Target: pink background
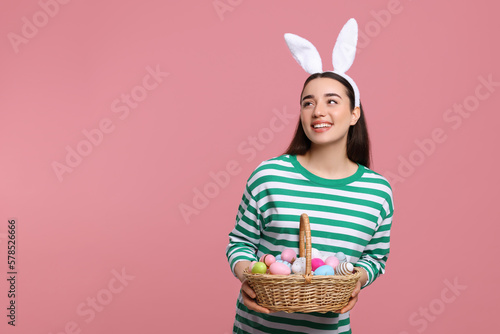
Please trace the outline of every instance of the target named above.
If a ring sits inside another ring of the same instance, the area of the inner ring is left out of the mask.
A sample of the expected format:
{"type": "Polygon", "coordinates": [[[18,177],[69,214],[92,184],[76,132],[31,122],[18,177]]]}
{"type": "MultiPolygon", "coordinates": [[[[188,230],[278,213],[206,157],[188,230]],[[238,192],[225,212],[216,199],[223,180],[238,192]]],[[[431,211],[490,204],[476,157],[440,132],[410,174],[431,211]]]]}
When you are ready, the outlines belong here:
{"type": "Polygon", "coordinates": [[[443,2],[401,0],[395,1],[262,1],[218,0],[227,6],[224,13],[217,13],[213,1],[74,1],[64,4],[50,0],[3,1],[0,5],[1,60],[0,65],[0,195],[0,332],[8,333],[231,333],[239,284],[231,274],[224,252],[248,175],[262,161],[281,154],[290,141],[298,116],[298,97],[306,74],[291,57],[283,38],[284,32],[293,32],[314,42],[322,56],[325,70],[331,70],[331,52],[338,32],[349,17],[356,17],[361,31],[358,55],[349,73],[359,86],[373,146],[373,169],[391,179],[396,207],[387,273],[362,292],[351,318],[353,333],[480,333],[496,328],[499,268],[494,261],[499,252],[497,206],[499,178],[497,166],[500,84],[487,87],[478,78],[500,82],[497,3],[491,1],[443,2]],[[16,328],[7,325],[7,219],[17,218],[17,310],[16,328]],[[52,164],[66,164],[67,148],[87,153],[75,167],[58,178],[52,164]],[[210,195],[188,219],[181,214],[180,208],[194,205],[197,191],[210,195]],[[211,175],[223,175],[229,162],[236,166],[225,182],[217,186],[211,175]],[[124,94],[135,96],[137,103],[133,109],[120,100],[124,94]],[[86,146],[85,130],[95,134],[95,145],[86,146]],[[148,68],[165,73],[156,80],[148,76],[148,68]],[[114,275],[123,270],[129,278],[120,283],[114,275]],[[463,116],[449,109],[465,104],[463,116]],[[268,137],[271,121],[280,127],[268,137]],[[98,300],[95,312],[87,303],[98,300]],[[460,286],[450,291],[447,283],[460,286]],[[277,113],[289,116],[276,120],[277,113]],[[36,22],[35,31],[26,27],[36,22]]]}

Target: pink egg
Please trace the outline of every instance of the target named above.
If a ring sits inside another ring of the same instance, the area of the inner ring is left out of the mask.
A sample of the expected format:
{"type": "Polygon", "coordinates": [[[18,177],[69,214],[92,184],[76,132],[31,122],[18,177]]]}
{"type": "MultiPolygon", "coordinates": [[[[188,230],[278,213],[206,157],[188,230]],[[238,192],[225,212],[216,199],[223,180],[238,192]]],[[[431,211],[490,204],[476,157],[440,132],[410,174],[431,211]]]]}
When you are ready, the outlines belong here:
{"type": "Polygon", "coordinates": [[[253,267],[256,262],[257,264],[257,261],[252,261],[249,266],[250,267],[248,267],[250,272],[251,272],[253,267]]]}
{"type": "Polygon", "coordinates": [[[276,262],[276,258],[272,255],[268,254],[270,255],[268,255],[264,258],[264,262],[268,267],[272,264],[276,262]]]}
{"type": "Polygon", "coordinates": [[[264,262],[265,257],[269,254],[264,254],[264,256],[263,254],[259,260],[259,262],[264,262]]]}
{"type": "Polygon", "coordinates": [[[296,257],[296,254],[294,250],[289,248],[287,248],[283,250],[281,254],[281,259],[290,263],[293,263],[296,257]]]}
{"type": "Polygon", "coordinates": [[[283,263],[278,262],[274,262],[269,268],[270,274],[277,275],[288,275],[292,272],[291,271],[289,267],[283,263]]]}
{"type": "Polygon", "coordinates": [[[311,267],[312,271],[314,271],[319,267],[325,265],[325,263],[322,259],[318,258],[313,258],[311,261],[311,267]]]}
{"type": "Polygon", "coordinates": [[[337,268],[336,267],[339,263],[339,259],[335,256],[330,256],[325,260],[325,264],[329,265],[333,268],[337,268]]]}

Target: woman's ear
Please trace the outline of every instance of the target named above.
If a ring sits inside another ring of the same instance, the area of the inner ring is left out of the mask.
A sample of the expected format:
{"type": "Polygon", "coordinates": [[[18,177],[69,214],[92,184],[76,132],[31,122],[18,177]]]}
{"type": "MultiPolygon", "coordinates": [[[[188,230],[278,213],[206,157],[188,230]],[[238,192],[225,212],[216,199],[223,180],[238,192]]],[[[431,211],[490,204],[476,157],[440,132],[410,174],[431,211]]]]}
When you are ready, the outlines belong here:
{"type": "Polygon", "coordinates": [[[351,115],[351,121],[350,125],[355,125],[357,122],[360,116],[360,109],[359,107],[355,107],[352,112],[351,115]]]}

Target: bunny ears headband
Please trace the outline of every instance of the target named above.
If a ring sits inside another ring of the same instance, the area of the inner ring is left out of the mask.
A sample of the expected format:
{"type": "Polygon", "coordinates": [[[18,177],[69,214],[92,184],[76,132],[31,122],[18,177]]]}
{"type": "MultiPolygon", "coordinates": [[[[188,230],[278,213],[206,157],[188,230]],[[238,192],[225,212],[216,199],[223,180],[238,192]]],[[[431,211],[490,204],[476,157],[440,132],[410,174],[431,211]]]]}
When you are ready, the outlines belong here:
{"type": "MultiPolygon", "coordinates": [[[[333,72],[345,78],[351,85],[354,91],[355,103],[355,107],[360,107],[359,91],[357,86],[351,78],[344,73],[352,66],[355,57],[358,34],[358,26],[356,20],[351,17],[344,26],[338,36],[336,43],[334,47],[332,56],[333,72]]],[[[287,32],[284,37],[289,48],[292,54],[295,59],[307,73],[311,74],[323,72],[321,58],[317,50],[313,44],[307,40],[299,36],[287,32]]]]}

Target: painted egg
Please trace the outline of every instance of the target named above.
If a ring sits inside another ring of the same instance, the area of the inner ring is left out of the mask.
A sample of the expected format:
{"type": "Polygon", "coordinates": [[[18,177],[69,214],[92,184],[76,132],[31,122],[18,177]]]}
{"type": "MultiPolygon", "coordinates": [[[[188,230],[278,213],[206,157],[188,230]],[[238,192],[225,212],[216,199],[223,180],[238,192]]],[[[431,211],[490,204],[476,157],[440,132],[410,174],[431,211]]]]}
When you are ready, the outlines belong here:
{"type": "Polygon", "coordinates": [[[277,260],[281,260],[281,254],[280,254],[276,256],[275,259],[277,260]]]}
{"type": "Polygon", "coordinates": [[[354,266],[349,262],[343,262],[345,263],[341,263],[336,267],[335,272],[338,275],[349,275],[353,273],[354,266]]]}
{"type": "Polygon", "coordinates": [[[276,259],[273,255],[267,254],[265,255],[264,255],[260,258],[260,262],[261,262],[265,263],[268,267],[273,263],[277,260],[276,259]]]}
{"type": "Polygon", "coordinates": [[[254,264],[252,268],[252,273],[257,274],[265,274],[267,270],[267,266],[262,262],[258,262],[254,264]]]}
{"type": "Polygon", "coordinates": [[[334,255],[339,259],[340,264],[341,263],[343,263],[347,262],[347,260],[346,256],[343,252],[339,252],[334,255]]]}
{"type": "Polygon", "coordinates": [[[335,275],[335,270],[329,265],[324,265],[319,267],[314,271],[314,275],[335,275]]]}
{"type": "Polygon", "coordinates": [[[285,264],[280,262],[276,262],[272,264],[271,265],[269,269],[270,273],[270,274],[277,275],[289,275],[291,272],[290,268],[285,264]]]}
{"type": "Polygon", "coordinates": [[[335,256],[330,256],[326,258],[325,263],[327,265],[331,266],[332,268],[336,268],[336,266],[340,263],[339,259],[335,256]]]}
{"type": "Polygon", "coordinates": [[[257,264],[257,261],[252,261],[249,266],[248,268],[251,273],[253,267],[256,262],[257,264]]]}
{"type": "Polygon", "coordinates": [[[318,258],[313,258],[311,261],[311,267],[312,271],[314,271],[321,266],[325,265],[324,261],[322,259],[318,258]]]}
{"type": "Polygon", "coordinates": [[[291,269],[293,273],[298,274],[305,274],[306,262],[306,258],[304,257],[300,257],[302,258],[297,258],[292,265],[291,269]]]}
{"type": "Polygon", "coordinates": [[[286,265],[291,269],[292,264],[286,261],[280,260],[275,261],[281,263],[282,263],[286,265]]]}
{"type": "Polygon", "coordinates": [[[265,259],[265,262],[267,266],[269,266],[273,263],[276,262],[276,258],[272,255],[268,255],[265,259]]]}
{"type": "Polygon", "coordinates": [[[294,250],[289,248],[287,248],[283,250],[281,254],[281,259],[290,263],[293,263],[295,259],[297,256],[294,250]]]}

